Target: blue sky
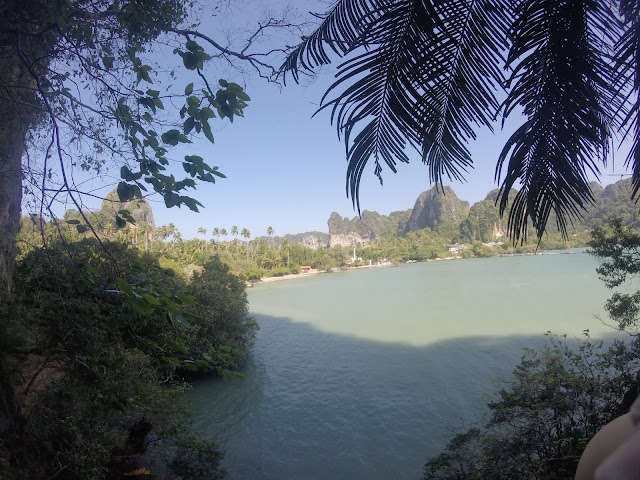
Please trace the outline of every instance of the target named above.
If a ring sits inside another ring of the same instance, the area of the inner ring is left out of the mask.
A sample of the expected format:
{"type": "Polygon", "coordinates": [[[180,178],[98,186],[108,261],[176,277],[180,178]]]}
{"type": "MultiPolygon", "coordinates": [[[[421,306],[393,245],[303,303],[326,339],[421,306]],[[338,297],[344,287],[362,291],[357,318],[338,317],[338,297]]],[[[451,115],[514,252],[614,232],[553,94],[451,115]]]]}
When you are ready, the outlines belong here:
{"type": "MultiPolygon", "coordinates": [[[[160,198],[151,199],[157,226],[173,222],[187,239],[196,236],[198,227],[230,229],[232,225],[249,229],[253,236],[266,234],[267,227],[272,226],[278,235],[314,230],[327,231],[327,220],[332,211],[351,217],[357,215],[345,193],[346,162],[344,146],[338,139],[335,127],[330,124],[330,111],[323,111],[311,119],[324,92],[333,80],[333,69],[327,70],[309,85],[297,85],[290,80],[284,89],[255,77],[236,78],[225,72],[225,79],[245,85],[252,100],[243,117],[232,123],[216,119],[215,146],[203,138],[196,139],[185,153],[198,154],[220,169],[228,177],[213,184],[201,184],[194,196],[206,207],[199,213],[194,213],[185,208],[166,209],[160,198]]],[[[396,175],[386,168],[383,172],[384,186],[380,185],[373,172],[373,164],[368,165],[363,176],[360,192],[361,209],[376,211],[383,214],[412,207],[418,195],[432,186],[429,182],[427,168],[422,164],[418,155],[414,153],[410,165],[400,164],[396,175]]],[[[467,176],[467,183],[449,183],[459,197],[472,203],[480,200],[497,185],[494,180],[496,160],[507,138],[517,126],[518,118],[514,115],[502,130],[498,123],[494,134],[486,130],[480,131],[477,140],[469,145],[475,167],[467,176]]],[[[300,9],[322,10],[315,1],[292,2],[300,9]]],[[[92,182],[106,185],[104,193],[115,187],[114,179],[102,178],[92,182]]],[[[620,179],[606,175],[612,172],[610,165],[601,178],[604,184],[620,179]]],[[[620,172],[625,155],[616,153],[616,172],[620,172]]],[[[215,39],[217,25],[214,20],[208,27],[215,39]]]]}

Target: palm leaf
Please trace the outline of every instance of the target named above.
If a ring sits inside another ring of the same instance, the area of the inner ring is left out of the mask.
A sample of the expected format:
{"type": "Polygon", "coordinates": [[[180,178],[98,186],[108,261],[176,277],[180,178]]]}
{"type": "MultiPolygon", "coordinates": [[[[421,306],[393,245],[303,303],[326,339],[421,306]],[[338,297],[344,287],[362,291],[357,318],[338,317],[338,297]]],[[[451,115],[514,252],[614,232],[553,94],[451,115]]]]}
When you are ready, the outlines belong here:
{"type": "Polygon", "coordinates": [[[616,43],[616,91],[621,92],[621,99],[626,108],[619,110],[619,116],[622,127],[627,133],[632,132],[632,146],[626,161],[626,166],[632,168],[632,196],[636,197],[640,188],[640,121],[637,116],[640,109],[640,102],[638,98],[638,92],[640,88],[640,2],[636,0],[621,0],[619,8],[624,24],[621,29],[622,33],[616,43]]]}
{"type": "Polygon", "coordinates": [[[441,184],[444,177],[460,179],[472,162],[465,144],[474,137],[475,125],[489,125],[499,106],[493,93],[503,79],[499,67],[508,25],[508,3],[501,0],[462,0],[436,1],[408,0],[356,2],[343,0],[329,13],[321,27],[294,52],[283,66],[283,71],[292,71],[296,79],[297,68],[310,69],[329,61],[325,45],[338,55],[347,57],[336,75],[337,79],[324,96],[321,108],[332,107],[331,118],[344,138],[348,163],[347,176],[347,192],[359,210],[359,189],[361,177],[368,162],[373,159],[375,166],[374,172],[382,182],[382,161],[395,173],[397,162],[409,162],[405,147],[409,144],[418,150],[429,167],[431,180],[441,184]],[[333,99],[327,100],[329,94],[342,89],[333,99]]]}
{"type": "Polygon", "coordinates": [[[513,69],[509,85],[514,84],[505,103],[505,117],[520,105],[527,119],[508,141],[501,153],[496,171],[496,179],[504,178],[500,187],[500,212],[504,213],[508,200],[508,192],[518,181],[522,184],[509,214],[508,229],[514,241],[527,238],[527,220],[530,219],[540,238],[544,232],[551,212],[555,213],[558,230],[566,237],[568,224],[578,217],[593,198],[587,179],[588,172],[599,175],[597,159],[605,160],[615,101],[609,92],[614,76],[610,65],[603,60],[607,52],[607,32],[615,17],[603,2],[570,0],[536,0],[519,2],[516,19],[511,33],[512,45],[506,64],[513,69]],[[503,168],[508,156],[508,166],[503,168]]]}
{"type": "Polygon", "coordinates": [[[354,44],[361,40],[364,19],[375,18],[376,12],[385,10],[386,4],[394,4],[393,0],[382,1],[368,0],[343,0],[337,2],[323,18],[319,27],[294,50],[289,55],[279,71],[284,72],[291,72],[296,83],[299,78],[299,69],[310,71],[319,66],[331,63],[330,51],[339,56],[343,56],[352,49],[354,44]]]}

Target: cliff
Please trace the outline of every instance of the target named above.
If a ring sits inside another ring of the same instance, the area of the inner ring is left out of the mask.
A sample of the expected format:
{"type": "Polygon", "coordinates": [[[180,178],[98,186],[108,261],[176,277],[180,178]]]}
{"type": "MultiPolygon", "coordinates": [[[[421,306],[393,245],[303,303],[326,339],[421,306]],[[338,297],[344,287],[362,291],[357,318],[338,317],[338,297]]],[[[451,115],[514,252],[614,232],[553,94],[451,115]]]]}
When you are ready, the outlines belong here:
{"type": "Polygon", "coordinates": [[[135,220],[137,225],[144,224],[149,225],[152,229],[155,228],[155,223],[151,206],[145,199],[137,199],[127,202],[120,202],[118,197],[117,190],[112,190],[105,198],[102,203],[101,209],[103,212],[111,214],[113,217],[113,224],[115,228],[115,216],[119,210],[128,210],[131,215],[135,220]]]}
{"type": "Polygon", "coordinates": [[[423,229],[427,227],[442,233],[451,233],[457,230],[460,223],[468,216],[470,209],[469,203],[459,199],[451,187],[447,186],[440,191],[434,187],[420,194],[416,201],[410,217],[404,230],[405,234],[423,229]]]}
{"type": "Polygon", "coordinates": [[[402,233],[410,215],[411,210],[393,212],[387,216],[378,214],[380,213],[365,210],[360,217],[357,216],[352,219],[346,218],[342,218],[338,213],[333,212],[328,220],[329,236],[329,246],[351,246],[355,243],[361,245],[366,245],[377,238],[389,238],[397,236],[402,233]]]}
{"type": "MultiPolygon", "coordinates": [[[[460,225],[460,235],[462,241],[471,242],[477,241],[486,242],[490,242],[498,240],[508,235],[507,228],[509,203],[505,217],[501,218],[499,214],[499,206],[495,204],[499,193],[499,189],[494,189],[487,194],[484,200],[475,203],[471,208],[467,217],[460,225]]],[[[512,202],[517,192],[514,188],[510,193],[510,199],[512,202]]]]}
{"type": "Polygon", "coordinates": [[[278,236],[262,236],[258,239],[272,245],[280,245],[285,238],[291,245],[296,244],[300,244],[306,247],[314,250],[323,247],[327,247],[329,243],[329,236],[326,232],[313,231],[307,232],[293,234],[286,234],[282,237],[278,236]]]}

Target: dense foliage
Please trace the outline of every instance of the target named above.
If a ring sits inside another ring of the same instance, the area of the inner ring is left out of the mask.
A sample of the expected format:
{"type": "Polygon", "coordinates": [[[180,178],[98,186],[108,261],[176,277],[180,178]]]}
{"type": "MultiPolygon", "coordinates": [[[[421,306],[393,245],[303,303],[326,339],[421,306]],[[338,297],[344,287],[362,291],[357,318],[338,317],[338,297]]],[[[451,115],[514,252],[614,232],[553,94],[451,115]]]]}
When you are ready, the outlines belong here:
{"type": "Polygon", "coordinates": [[[488,405],[490,412],[488,421],[455,436],[441,454],[426,463],[423,478],[433,480],[476,479],[549,479],[568,480],[573,478],[581,455],[588,441],[608,422],[627,411],[637,395],[639,386],[635,374],[640,366],[640,338],[637,334],[640,306],[640,293],[628,288],[631,281],[640,273],[640,236],[636,230],[624,224],[623,219],[617,219],[604,228],[595,228],[591,233],[591,254],[602,261],[597,270],[601,278],[609,288],[623,287],[607,301],[605,306],[611,320],[619,330],[635,334],[622,340],[615,340],[608,346],[591,340],[588,335],[572,349],[566,337],[551,337],[548,344],[540,351],[527,349],[510,377],[502,381],[500,389],[488,405]]]}
{"type": "Polygon", "coordinates": [[[188,285],[171,270],[162,268],[153,254],[141,254],[119,243],[107,243],[108,257],[93,238],[70,243],[49,245],[48,249],[34,249],[21,260],[16,271],[16,289],[3,306],[3,323],[0,327],[0,340],[7,349],[0,359],[0,371],[13,373],[3,379],[2,418],[7,419],[0,442],[0,477],[10,479],[26,478],[43,479],[57,476],[67,479],[117,478],[144,467],[152,472],[165,470],[190,478],[221,478],[221,454],[213,442],[195,439],[188,431],[187,412],[180,402],[184,375],[213,373],[222,374],[238,367],[247,356],[257,325],[249,316],[244,284],[220,262],[212,259],[188,285]]]}
{"type": "Polygon", "coordinates": [[[624,286],[620,291],[616,291],[606,303],[605,307],[611,319],[618,329],[637,334],[640,317],[640,292],[627,287],[640,271],[640,235],[637,230],[624,225],[621,218],[611,222],[608,228],[596,228],[593,233],[593,238],[590,244],[592,248],[592,254],[603,260],[597,271],[607,287],[611,289],[624,286]]]}
{"type": "Polygon", "coordinates": [[[489,479],[568,480],[573,479],[579,459],[586,445],[596,432],[611,420],[624,412],[619,403],[629,391],[633,401],[636,390],[635,372],[640,366],[640,341],[626,342],[616,341],[608,348],[600,341],[595,343],[587,336],[573,348],[566,338],[551,337],[548,344],[540,351],[527,349],[510,377],[504,380],[500,389],[489,404],[490,414],[488,422],[455,436],[442,453],[426,462],[423,480],[478,480],[489,479]]]}

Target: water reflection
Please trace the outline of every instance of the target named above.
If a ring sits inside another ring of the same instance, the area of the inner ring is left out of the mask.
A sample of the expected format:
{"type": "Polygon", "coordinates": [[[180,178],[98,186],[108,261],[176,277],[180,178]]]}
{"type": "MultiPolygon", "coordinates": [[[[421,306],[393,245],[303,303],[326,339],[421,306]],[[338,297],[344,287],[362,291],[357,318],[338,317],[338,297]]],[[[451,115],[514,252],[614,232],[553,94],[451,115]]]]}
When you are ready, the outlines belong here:
{"type": "Polygon", "coordinates": [[[379,342],[324,332],[311,325],[285,318],[259,315],[261,327],[253,358],[245,370],[246,380],[212,381],[199,383],[190,396],[197,413],[197,427],[219,441],[227,451],[225,462],[232,480],[249,479],[418,479],[426,458],[439,452],[452,435],[452,429],[461,429],[483,419],[487,397],[494,389],[491,379],[510,372],[520,358],[524,346],[540,346],[546,341],[544,336],[477,337],[457,338],[417,347],[399,343],[379,342]]]}

